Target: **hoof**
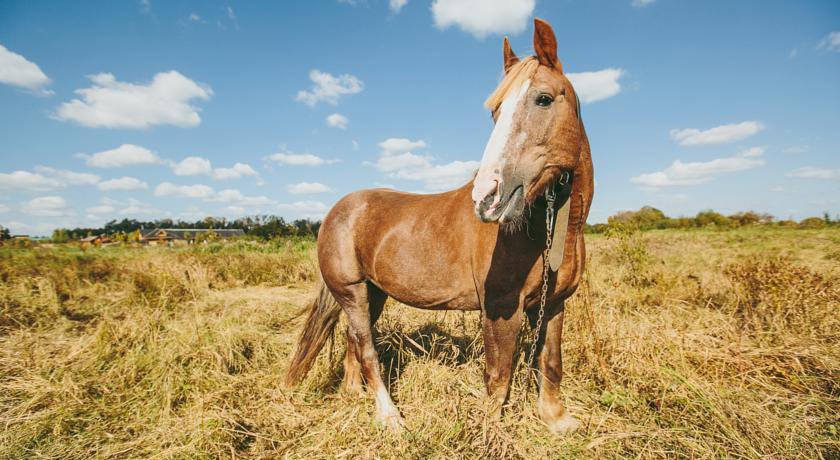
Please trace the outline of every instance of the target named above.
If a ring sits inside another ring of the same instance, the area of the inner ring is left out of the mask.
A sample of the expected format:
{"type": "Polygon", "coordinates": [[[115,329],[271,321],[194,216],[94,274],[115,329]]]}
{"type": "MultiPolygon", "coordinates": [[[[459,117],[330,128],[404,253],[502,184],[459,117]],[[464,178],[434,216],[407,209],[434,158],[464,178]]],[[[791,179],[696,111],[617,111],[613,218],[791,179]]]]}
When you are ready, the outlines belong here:
{"type": "Polygon", "coordinates": [[[360,397],[365,394],[364,389],[361,382],[354,382],[350,383],[346,379],[342,384],[341,388],[342,392],[346,394],[351,396],[360,397]]]}
{"type": "Polygon", "coordinates": [[[403,418],[397,413],[395,414],[378,414],[376,418],[377,424],[388,431],[395,433],[400,433],[404,431],[405,427],[403,418]]]}
{"type": "Polygon", "coordinates": [[[571,433],[580,427],[580,421],[567,412],[559,418],[547,423],[549,431],[556,435],[566,435],[571,433]]]}

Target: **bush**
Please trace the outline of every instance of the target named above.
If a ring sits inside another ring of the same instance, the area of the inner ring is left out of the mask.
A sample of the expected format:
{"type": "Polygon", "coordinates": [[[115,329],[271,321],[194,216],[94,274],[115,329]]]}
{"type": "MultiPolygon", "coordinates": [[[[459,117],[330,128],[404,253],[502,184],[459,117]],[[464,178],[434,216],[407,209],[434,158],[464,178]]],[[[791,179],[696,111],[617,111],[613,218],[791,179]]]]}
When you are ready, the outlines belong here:
{"type": "Polygon", "coordinates": [[[840,327],[836,313],[840,308],[840,286],[824,276],[796,264],[789,257],[777,256],[766,258],[753,258],[726,267],[725,273],[738,288],[739,298],[735,311],[745,330],[755,335],[767,337],[774,341],[781,340],[780,336],[791,332],[812,337],[816,340],[833,342],[837,338],[840,327]]]}
{"type": "Polygon", "coordinates": [[[813,217],[802,220],[798,225],[799,228],[808,229],[820,229],[824,228],[828,225],[823,218],[813,217]]]}

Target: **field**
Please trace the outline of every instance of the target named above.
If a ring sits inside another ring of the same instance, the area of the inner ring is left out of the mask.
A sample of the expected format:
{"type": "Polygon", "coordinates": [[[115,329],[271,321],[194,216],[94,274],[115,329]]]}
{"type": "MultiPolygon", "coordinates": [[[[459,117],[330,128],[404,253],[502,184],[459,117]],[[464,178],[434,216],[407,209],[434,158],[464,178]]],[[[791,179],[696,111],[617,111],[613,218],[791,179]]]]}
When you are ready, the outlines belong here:
{"type": "Polygon", "coordinates": [[[840,228],[818,230],[760,228],[725,231],[664,231],[588,236],[589,270],[579,291],[568,304],[564,346],[564,393],[569,407],[583,423],[579,431],[567,437],[551,437],[535,414],[533,393],[523,393],[523,371],[517,374],[509,407],[500,421],[488,418],[482,378],[483,356],[477,313],[425,312],[390,303],[378,325],[377,343],[394,399],[406,420],[408,431],[400,436],[382,432],[373,424],[373,398],[344,396],[339,389],[344,338],[339,334],[301,387],[287,390],[280,385],[302,320],[301,312],[318,283],[313,241],[214,243],[185,248],[0,249],[0,458],[436,458],[664,458],[840,458],[840,228]]]}

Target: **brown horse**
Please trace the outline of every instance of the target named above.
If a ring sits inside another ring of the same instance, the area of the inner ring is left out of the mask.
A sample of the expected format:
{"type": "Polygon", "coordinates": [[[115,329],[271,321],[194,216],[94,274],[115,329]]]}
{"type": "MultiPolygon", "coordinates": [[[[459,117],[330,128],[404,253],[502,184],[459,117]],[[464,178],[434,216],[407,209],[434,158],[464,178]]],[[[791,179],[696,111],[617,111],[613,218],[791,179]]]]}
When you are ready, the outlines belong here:
{"type": "Polygon", "coordinates": [[[340,311],[347,313],[347,352],[344,362],[344,390],[362,393],[362,377],[375,395],[378,422],[399,430],[403,421],[382,380],[372,330],[388,296],[416,308],[439,310],[481,310],[486,358],[485,385],[499,412],[508,396],[518,338],[524,316],[537,325],[545,265],[547,199],[545,194],[571,175],[571,187],[565,192],[569,220],[559,219],[562,255],[556,271],[547,269],[547,300],[537,346],[539,373],[538,414],[553,432],[566,433],[579,424],[565,409],[558,388],[562,376],[561,345],[564,300],[575,291],[584,269],[585,251],[582,230],[593,195],[593,171],[587,137],[580,117],[577,97],[558,60],[554,32],[546,22],[536,19],[534,41],[536,56],[518,59],[505,38],[503,48],[505,77],[486,103],[496,121],[475,180],[458,189],[436,195],[420,195],[381,189],[357,191],[341,199],[325,217],[318,237],[318,258],[324,284],[311,309],[286,379],[290,386],[304,377],[336,325],[340,311]]]}

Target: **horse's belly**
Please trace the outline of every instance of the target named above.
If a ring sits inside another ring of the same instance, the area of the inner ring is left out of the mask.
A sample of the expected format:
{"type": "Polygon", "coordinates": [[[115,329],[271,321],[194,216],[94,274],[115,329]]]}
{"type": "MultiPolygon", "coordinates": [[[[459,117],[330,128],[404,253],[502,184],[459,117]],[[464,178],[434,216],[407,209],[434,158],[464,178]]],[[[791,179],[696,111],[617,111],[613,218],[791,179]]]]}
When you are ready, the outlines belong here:
{"type": "Polygon", "coordinates": [[[401,282],[402,280],[384,278],[382,279],[370,279],[384,292],[401,303],[418,308],[432,310],[476,310],[480,308],[478,298],[474,290],[459,286],[458,281],[453,279],[445,280],[415,280],[410,282],[401,282]]]}

